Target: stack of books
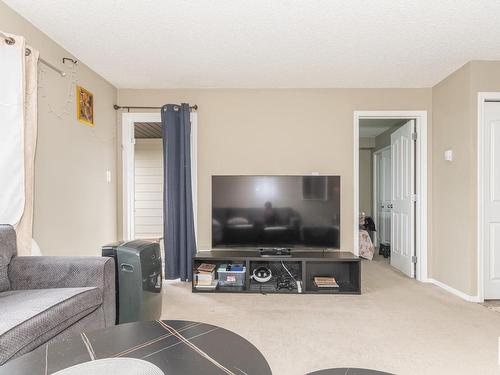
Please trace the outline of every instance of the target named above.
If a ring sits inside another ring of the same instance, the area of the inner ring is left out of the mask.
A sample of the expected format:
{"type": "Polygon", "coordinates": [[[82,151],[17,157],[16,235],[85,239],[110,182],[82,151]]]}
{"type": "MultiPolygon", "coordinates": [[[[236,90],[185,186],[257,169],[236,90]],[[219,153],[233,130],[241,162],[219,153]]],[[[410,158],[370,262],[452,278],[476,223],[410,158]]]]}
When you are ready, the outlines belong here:
{"type": "Polygon", "coordinates": [[[334,277],[314,277],[313,283],[319,288],[338,288],[339,286],[334,277]]]}
{"type": "Polygon", "coordinates": [[[195,277],[196,282],[195,284],[198,289],[215,289],[217,282],[215,278],[215,271],[216,265],[214,264],[202,263],[197,267],[195,277]]]}

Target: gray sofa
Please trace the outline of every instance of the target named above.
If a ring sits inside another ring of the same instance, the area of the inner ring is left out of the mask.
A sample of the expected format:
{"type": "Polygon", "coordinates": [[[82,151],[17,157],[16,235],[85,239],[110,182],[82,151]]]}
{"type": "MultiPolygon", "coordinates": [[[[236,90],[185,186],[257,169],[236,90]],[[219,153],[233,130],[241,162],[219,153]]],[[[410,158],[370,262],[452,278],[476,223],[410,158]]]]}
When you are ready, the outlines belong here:
{"type": "Polygon", "coordinates": [[[60,339],[72,334],[111,326],[115,324],[115,268],[113,259],[101,257],[48,257],[17,256],[16,235],[12,227],[7,225],[0,225],[0,365],[45,343],[60,339]]]}

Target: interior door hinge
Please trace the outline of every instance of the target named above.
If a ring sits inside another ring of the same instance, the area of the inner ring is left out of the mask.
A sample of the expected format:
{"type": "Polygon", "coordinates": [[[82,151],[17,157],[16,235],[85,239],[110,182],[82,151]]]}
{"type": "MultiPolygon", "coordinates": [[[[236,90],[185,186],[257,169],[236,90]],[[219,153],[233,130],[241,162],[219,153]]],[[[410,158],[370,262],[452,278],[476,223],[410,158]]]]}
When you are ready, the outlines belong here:
{"type": "Polygon", "coordinates": [[[418,137],[416,132],[413,132],[411,138],[412,136],[412,140],[415,141],[417,140],[417,136],[418,137]]]}
{"type": "Polygon", "coordinates": [[[415,194],[411,194],[411,201],[413,202],[417,202],[417,195],[415,194]]]}
{"type": "Polygon", "coordinates": [[[417,256],[412,256],[411,260],[412,262],[412,263],[416,264],[417,262],[417,256]]]}

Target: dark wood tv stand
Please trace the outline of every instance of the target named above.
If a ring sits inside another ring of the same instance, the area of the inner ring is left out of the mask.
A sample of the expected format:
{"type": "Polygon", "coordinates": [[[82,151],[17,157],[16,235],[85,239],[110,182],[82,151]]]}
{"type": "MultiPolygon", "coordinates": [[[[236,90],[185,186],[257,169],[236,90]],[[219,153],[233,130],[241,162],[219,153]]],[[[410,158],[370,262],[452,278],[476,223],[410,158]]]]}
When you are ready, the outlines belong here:
{"type": "Polygon", "coordinates": [[[222,264],[241,264],[246,267],[244,286],[219,286],[214,290],[201,290],[196,288],[193,276],[192,291],[199,293],[276,293],[299,294],[297,287],[292,290],[275,288],[276,281],[272,280],[263,284],[251,279],[253,269],[261,264],[281,272],[286,272],[281,262],[293,273],[302,284],[301,293],[309,294],[313,293],[320,294],[361,294],[361,265],[360,258],[349,252],[341,251],[322,251],[298,250],[292,251],[291,257],[272,256],[261,257],[258,250],[219,250],[215,251],[203,251],[196,254],[193,259],[193,274],[201,263],[210,263],[216,265],[216,279],[217,277],[217,268],[222,264]],[[334,276],[340,288],[317,288],[312,279],[317,276],[334,276]]]}

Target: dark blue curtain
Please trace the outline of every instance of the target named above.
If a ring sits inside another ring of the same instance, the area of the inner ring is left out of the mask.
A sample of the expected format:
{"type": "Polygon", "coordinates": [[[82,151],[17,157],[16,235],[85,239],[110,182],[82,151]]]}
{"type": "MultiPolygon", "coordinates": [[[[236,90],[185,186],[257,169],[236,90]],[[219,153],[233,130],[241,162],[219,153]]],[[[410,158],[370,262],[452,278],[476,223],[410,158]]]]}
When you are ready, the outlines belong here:
{"type": "Polygon", "coordinates": [[[161,111],[163,144],[164,178],[164,234],[165,256],[165,274],[167,279],[192,280],[192,257],[196,250],[192,197],[190,143],[190,137],[191,129],[189,104],[184,103],[180,106],[170,104],[163,106],[161,111]]]}

